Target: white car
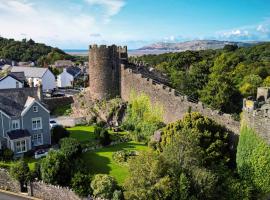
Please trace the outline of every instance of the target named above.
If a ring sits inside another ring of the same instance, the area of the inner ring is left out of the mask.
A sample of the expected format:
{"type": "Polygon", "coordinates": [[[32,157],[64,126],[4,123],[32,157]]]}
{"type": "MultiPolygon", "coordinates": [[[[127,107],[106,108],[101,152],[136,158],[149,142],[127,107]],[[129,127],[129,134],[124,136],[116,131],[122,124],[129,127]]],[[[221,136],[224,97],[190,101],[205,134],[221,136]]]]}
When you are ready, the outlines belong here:
{"type": "Polygon", "coordinates": [[[50,128],[52,129],[54,127],[59,125],[55,120],[51,119],[50,122],[50,128]]]}
{"type": "Polygon", "coordinates": [[[39,149],[41,150],[37,150],[35,153],[35,156],[34,154],[35,159],[38,159],[44,157],[48,155],[48,151],[47,151],[43,149],[39,149]]]}

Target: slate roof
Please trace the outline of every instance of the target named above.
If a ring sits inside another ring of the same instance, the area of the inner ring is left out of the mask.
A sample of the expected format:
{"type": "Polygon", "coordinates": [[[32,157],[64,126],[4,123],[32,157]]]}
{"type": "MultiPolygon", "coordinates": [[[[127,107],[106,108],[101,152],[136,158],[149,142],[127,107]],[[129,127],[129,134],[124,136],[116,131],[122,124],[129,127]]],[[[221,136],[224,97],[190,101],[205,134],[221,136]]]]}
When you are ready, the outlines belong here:
{"type": "Polygon", "coordinates": [[[81,71],[82,70],[78,67],[69,67],[65,70],[74,77],[78,76],[81,71]]]}
{"type": "Polygon", "coordinates": [[[27,131],[29,130],[24,130],[20,129],[18,130],[13,130],[9,132],[7,132],[7,134],[11,141],[12,140],[26,137],[30,137],[31,136],[29,132],[27,131]]]}
{"type": "Polygon", "coordinates": [[[11,117],[18,117],[24,109],[26,103],[29,96],[34,98],[37,99],[38,99],[37,92],[37,88],[17,88],[15,89],[6,89],[0,90],[0,110],[1,110],[11,117]]]}
{"type": "Polygon", "coordinates": [[[42,78],[44,74],[45,74],[48,69],[47,68],[31,67],[24,67],[14,66],[14,68],[13,66],[11,70],[12,74],[14,72],[24,72],[25,76],[25,77],[30,78],[34,77],[35,78],[42,78]]]}
{"type": "Polygon", "coordinates": [[[9,75],[13,75],[12,76],[17,78],[18,81],[19,79],[22,83],[26,81],[26,78],[24,72],[10,72],[9,75]]]}
{"type": "Polygon", "coordinates": [[[16,80],[22,83],[24,82],[22,81],[16,77],[16,76],[12,74],[8,74],[8,75],[1,77],[0,80],[1,81],[7,78],[7,77],[11,77],[16,80]]]}

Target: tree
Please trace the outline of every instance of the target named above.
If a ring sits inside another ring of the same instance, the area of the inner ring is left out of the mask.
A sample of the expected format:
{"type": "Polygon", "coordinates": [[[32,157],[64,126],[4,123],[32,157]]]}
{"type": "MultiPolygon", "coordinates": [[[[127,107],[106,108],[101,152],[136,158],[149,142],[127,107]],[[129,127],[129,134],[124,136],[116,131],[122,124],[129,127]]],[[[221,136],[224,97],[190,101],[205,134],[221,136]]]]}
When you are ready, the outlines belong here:
{"type": "Polygon", "coordinates": [[[96,197],[108,199],[111,199],[115,190],[117,186],[117,184],[114,178],[108,175],[104,174],[98,174],[94,176],[92,181],[91,183],[91,187],[93,191],[93,195],[96,197]]]}
{"type": "Polygon", "coordinates": [[[88,175],[83,174],[79,172],[75,174],[71,180],[71,186],[72,188],[75,192],[77,194],[81,197],[85,197],[92,193],[92,191],[90,185],[91,181],[91,177],[88,175]]]}
{"type": "Polygon", "coordinates": [[[143,152],[138,156],[130,161],[129,166],[129,170],[130,174],[126,180],[124,184],[125,191],[124,194],[126,199],[139,199],[143,200],[160,199],[168,199],[172,194],[174,190],[174,184],[169,174],[169,167],[164,158],[160,156],[154,152],[143,152]]]}
{"type": "Polygon", "coordinates": [[[270,76],[268,76],[264,79],[263,84],[263,86],[268,87],[270,87],[270,76]]]}
{"type": "Polygon", "coordinates": [[[28,165],[25,161],[21,160],[15,163],[15,164],[11,166],[10,171],[10,175],[15,179],[19,181],[21,185],[21,190],[22,188],[22,186],[27,183],[30,179],[30,170],[28,165]]]}
{"type": "Polygon", "coordinates": [[[153,135],[154,131],[160,128],[161,123],[163,118],[163,110],[161,106],[157,105],[152,105],[150,99],[147,95],[143,94],[138,95],[134,92],[131,92],[130,104],[129,105],[127,111],[127,117],[126,117],[124,122],[124,126],[128,128],[132,127],[133,131],[132,131],[134,139],[139,141],[141,140],[145,141],[149,140],[150,136],[153,135]]]}
{"type": "Polygon", "coordinates": [[[82,151],[82,148],[80,143],[77,139],[71,138],[64,138],[60,140],[60,148],[63,153],[69,160],[73,160],[77,158],[81,155],[82,151]]]}
{"type": "Polygon", "coordinates": [[[41,176],[43,181],[50,184],[58,185],[62,185],[64,186],[69,184],[71,177],[71,168],[69,161],[66,157],[61,151],[58,151],[50,150],[46,158],[44,158],[41,162],[41,176]]]}
{"type": "Polygon", "coordinates": [[[59,143],[60,139],[65,138],[63,137],[68,137],[69,135],[69,133],[64,127],[60,126],[56,126],[52,128],[52,133],[51,135],[52,139],[52,143],[57,144],[59,143]]]}
{"type": "Polygon", "coordinates": [[[242,85],[239,90],[240,90],[241,94],[245,97],[251,96],[255,97],[257,92],[257,88],[261,85],[262,81],[262,79],[261,77],[257,75],[251,74],[252,75],[245,76],[243,80],[242,85]]]}

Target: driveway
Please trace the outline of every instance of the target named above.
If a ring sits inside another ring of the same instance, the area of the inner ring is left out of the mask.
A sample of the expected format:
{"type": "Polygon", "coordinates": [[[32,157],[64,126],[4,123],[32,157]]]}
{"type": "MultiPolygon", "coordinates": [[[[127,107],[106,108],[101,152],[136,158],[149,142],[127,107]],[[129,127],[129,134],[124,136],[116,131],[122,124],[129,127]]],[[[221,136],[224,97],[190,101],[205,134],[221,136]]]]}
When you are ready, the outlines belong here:
{"type": "Polygon", "coordinates": [[[30,200],[30,198],[24,197],[22,197],[6,193],[1,193],[0,191],[0,199],[3,200],[30,200]]]}

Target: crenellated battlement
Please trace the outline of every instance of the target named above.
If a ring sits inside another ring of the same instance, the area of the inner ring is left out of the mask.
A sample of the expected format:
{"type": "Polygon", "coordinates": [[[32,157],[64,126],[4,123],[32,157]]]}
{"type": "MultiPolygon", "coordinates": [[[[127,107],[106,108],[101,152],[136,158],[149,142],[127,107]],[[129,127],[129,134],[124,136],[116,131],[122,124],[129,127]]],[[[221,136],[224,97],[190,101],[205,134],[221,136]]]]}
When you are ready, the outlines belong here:
{"type": "Polygon", "coordinates": [[[197,111],[208,117],[213,119],[219,123],[225,126],[229,130],[237,134],[239,134],[240,122],[234,120],[233,116],[229,114],[222,113],[221,111],[212,109],[203,103],[183,94],[180,92],[163,83],[159,82],[159,80],[148,77],[144,74],[141,74],[135,69],[131,66],[127,65],[121,65],[121,96],[124,100],[128,101],[130,92],[133,90],[138,93],[142,92],[149,96],[153,102],[160,104],[164,109],[164,123],[173,122],[177,120],[182,118],[185,113],[190,109],[193,111],[197,111]]]}
{"type": "Polygon", "coordinates": [[[256,99],[248,98],[243,100],[243,118],[247,126],[248,126],[253,129],[259,135],[269,144],[270,144],[270,88],[266,87],[261,87],[257,89],[257,97],[256,99]]]}
{"type": "Polygon", "coordinates": [[[90,71],[89,77],[90,83],[90,91],[92,98],[100,99],[110,97],[120,96],[125,101],[129,101],[131,91],[138,93],[144,93],[150,97],[151,101],[163,107],[164,113],[164,122],[168,123],[176,121],[182,118],[186,112],[191,111],[199,112],[223,125],[232,132],[237,134],[239,133],[240,123],[234,120],[232,116],[210,108],[197,100],[182,93],[176,90],[171,87],[167,77],[159,72],[156,71],[146,63],[128,63],[127,47],[118,47],[114,45],[110,46],[102,45],[90,45],[89,61],[90,71]]]}

